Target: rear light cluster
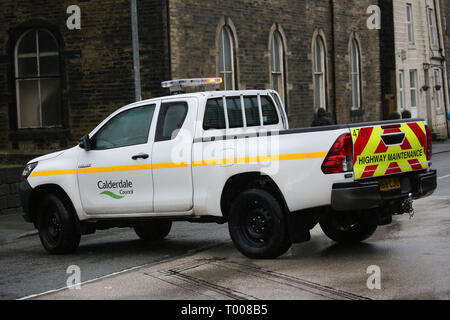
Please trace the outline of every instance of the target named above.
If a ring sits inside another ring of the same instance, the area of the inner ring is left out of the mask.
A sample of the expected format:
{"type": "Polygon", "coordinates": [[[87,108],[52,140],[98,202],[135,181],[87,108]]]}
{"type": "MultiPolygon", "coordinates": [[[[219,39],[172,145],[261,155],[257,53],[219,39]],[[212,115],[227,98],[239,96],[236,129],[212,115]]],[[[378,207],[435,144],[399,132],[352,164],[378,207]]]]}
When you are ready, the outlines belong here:
{"type": "Polygon", "coordinates": [[[428,161],[431,160],[432,156],[432,136],[430,128],[427,126],[425,126],[426,132],[426,137],[427,143],[426,141],[426,146],[425,150],[427,159],[428,161]]]}
{"type": "Polygon", "coordinates": [[[323,173],[327,174],[331,174],[349,172],[353,171],[353,144],[351,136],[349,133],[340,135],[331,148],[322,165],[322,169],[323,173]]]}

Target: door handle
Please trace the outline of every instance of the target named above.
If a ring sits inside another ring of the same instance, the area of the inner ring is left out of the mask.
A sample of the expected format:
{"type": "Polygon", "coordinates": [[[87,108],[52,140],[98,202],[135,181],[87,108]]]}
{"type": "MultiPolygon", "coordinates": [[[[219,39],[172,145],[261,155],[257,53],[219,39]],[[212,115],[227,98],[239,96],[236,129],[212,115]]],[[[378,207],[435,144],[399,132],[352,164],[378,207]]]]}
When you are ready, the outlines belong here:
{"type": "Polygon", "coordinates": [[[132,158],[134,160],[141,159],[145,159],[149,158],[149,155],[144,153],[140,153],[136,155],[133,155],[132,158]]]}

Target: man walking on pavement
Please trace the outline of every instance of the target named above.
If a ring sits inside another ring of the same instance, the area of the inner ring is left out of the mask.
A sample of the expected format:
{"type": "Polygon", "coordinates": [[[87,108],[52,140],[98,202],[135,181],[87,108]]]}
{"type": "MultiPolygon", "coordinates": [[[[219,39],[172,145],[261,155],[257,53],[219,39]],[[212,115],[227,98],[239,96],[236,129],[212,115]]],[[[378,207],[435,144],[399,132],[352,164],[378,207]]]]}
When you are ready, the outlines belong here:
{"type": "Polygon", "coordinates": [[[314,119],[311,125],[312,127],[319,126],[323,126],[332,125],[334,124],[331,118],[327,116],[327,113],[325,109],[323,108],[319,108],[317,112],[317,115],[315,115],[314,119]]]}

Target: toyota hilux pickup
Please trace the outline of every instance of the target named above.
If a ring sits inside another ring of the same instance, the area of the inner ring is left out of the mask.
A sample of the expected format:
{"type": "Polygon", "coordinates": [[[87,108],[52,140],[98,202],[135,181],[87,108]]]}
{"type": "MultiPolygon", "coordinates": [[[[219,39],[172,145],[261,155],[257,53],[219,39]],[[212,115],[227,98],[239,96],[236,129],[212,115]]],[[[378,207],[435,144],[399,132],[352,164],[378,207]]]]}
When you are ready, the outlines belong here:
{"type": "MultiPolygon", "coordinates": [[[[179,94],[136,102],[118,109],[103,121],[74,147],[31,160],[24,169],[20,191],[25,220],[35,224],[43,246],[50,253],[70,253],[77,249],[82,235],[113,227],[132,227],[139,237],[147,241],[157,241],[167,236],[174,221],[227,223],[232,241],[240,252],[250,258],[275,258],[286,252],[292,244],[310,240],[310,230],[318,224],[327,236],[337,242],[353,243],[363,241],[372,235],[378,226],[392,223],[392,216],[412,212],[412,201],[431,194],[436,188],[436,171],[431,169],[431,131],[422,119],[410,119],[291,129],[280,96],[274,90],[247,90],[243,91],[209,91],[179,94]]],[[[177,87],[207,80],[197,79],[164,82],[164,87],[177,87]]]]}

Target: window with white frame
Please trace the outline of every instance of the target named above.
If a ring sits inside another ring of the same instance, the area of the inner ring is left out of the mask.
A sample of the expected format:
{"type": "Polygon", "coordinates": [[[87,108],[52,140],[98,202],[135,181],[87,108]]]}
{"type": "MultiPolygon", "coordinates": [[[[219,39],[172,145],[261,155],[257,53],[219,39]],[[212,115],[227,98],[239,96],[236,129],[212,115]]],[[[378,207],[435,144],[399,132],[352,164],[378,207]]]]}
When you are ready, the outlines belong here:
{"type": "Polygon", "coordinates": [[[325,53],[324,44],[323,40],[321,36],[317,36],[314,43],[314,58],[313,62],[314,78],[314,87],[315,107],[316,109],[321,108],[327,109],[326,100],[326,76],[325,53]]]}
{"type": "Polygon", "coordinates": [[[219,75],[223,80],[223,85],[225,90],[235,90],[234,64],[234,52],[233,40],[231,32],[227,26],[223,26],[221,30],[219,40],[219,75]]]}
{"type": "Polygon", "coordinates": [[[414,44],[415,40],[414,39],[414,26],[413,11],[412,4],[408,3],[406,6],[407,23],[408,35],[408,40],[409,44],[414,44]]]}
{"type": "Polygon", "coordinates": [[[404,107],[405,98],[404,83],[404,72],[405,71],[401,70],[399,72],[399,87],[398,102],[398,106],[401,111],[404,107]]]}
{"type": "Polygon", "coordinates": [[[436,28],[435,24],[434,11],[432,8],[428,8],[428,22],[429,26],[430,42],[433,46],[437,44],[436,41],[437,36],[436,35],[436,28]]]}
{"type": "Polygon", "coordinates": [[[417,108],[418,106],[418,97],[417,78],[417,70],[410,70],[410,94],[411,104],[411,108],[417,108]]]}
{"type": "Polygon", "coordinates": [[[351,71],[351,87],[352,105],[352,109],[357,109],[361,108],[361,83],[360,60],[360,52],[359,47],[357,41],[353,38],[351,45],[350,59],[351,71]]]}
{"type": "Polygon", "coordinates": [[[434,76],[435,88],[436,106],[439,110],[440,109],[442,105],[441,86],[441,73],[440,69],[436,69],[438,68],[434,69],[434,76]]]}
{"type": "Polygon", "coordinates": [[[60,73],[59,62],[59,48],[58,43],[54,36],[47,29],[32,29],[24,33],[17,42],[15,48],[15,76],[18,128],[35,128],[61,126],[62,122],[61,101],[60,73]]]}
{"type": "Polygon", "coordinates": [[[271,43],[271,68],[272,86],[274,90],[278,92],[284,104],[285,103],[284,94],[285,89],[284,88],[284,52],[282,40],[280,33],[277,31],[275,31],[272,36],[271,43]]]}

